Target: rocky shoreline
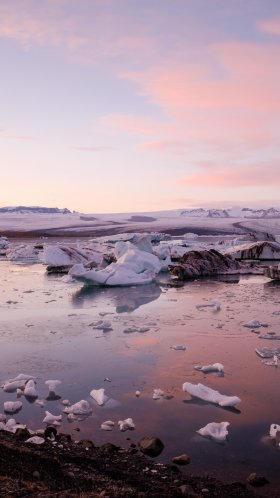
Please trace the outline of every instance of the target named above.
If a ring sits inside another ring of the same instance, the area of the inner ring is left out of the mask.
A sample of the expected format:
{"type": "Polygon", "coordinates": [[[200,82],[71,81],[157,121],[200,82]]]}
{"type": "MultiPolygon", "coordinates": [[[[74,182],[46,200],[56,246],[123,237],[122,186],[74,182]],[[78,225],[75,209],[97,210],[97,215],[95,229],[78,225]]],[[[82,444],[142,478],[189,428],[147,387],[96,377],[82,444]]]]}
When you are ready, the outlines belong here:
{"type": "MultiPolygon", "coordinates": [[[[18,429],[15,435],[0,430],[0,496],[18,498],[26,497],[39,498],[55,497],[64,498],[80,497],[105,498],[174,498],[183,496],[197,498],[207,497],[228,498],[252,498],[258,496],[248,483],[236,482],[226,484],[208,476],[198,476],[182,473],[177,465],[164,465],[148,458],[140,452],[136,445],[132,444],[129,449],[123,449],[112,444],[108,443],[96,448],[93,442],[86,440],[74,442],[69,435],[58,434],[48,439],[41,445],[37,445],[25,443],[28,431],[24,429],[18,429]]],[[[272,494],[268,495],[273,498],[272,494]]]]}

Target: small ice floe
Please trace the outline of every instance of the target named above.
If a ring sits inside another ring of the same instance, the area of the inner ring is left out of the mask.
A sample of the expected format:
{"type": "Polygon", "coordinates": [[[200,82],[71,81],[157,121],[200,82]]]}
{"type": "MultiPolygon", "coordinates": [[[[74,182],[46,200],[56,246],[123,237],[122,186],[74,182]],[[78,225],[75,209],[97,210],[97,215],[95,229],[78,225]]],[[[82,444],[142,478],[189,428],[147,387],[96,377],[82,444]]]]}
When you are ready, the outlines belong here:
{"type": "Polygon", "coordinates": [[[213,308],[214,311],[219,311],[221,308],[221,304],[219,300],[214,300],[210,303],[200,304],[196,305],[197,310],[198,309],[201,309],[207,307],[213,308]]]}
{"type": "Polygon", "coordinates": [[[265,347],[261,348],[256,348],[255,350],[258,355],[262,358],[272,358],[276,355],[279,360],[280,358],[280,347],[276,348],[272,348],[265,347]]]}
{"type": "Polygon", "coordinates": [[[64,399],[64,401],[63,399],[61,403],[65,406],[69,406],[70,405],[70,401],[68,399],[64,399]]]}
{"type": "Polygon", "coordinates": [[[276,424],[271,424],[270,426],[270,430],[269,435],[271,436],[269,437],[276,438],[276,436],[279,431],[280,434],[280,425],[276,424]]]}
{"type": "Polygon", "coordinates": [[[3,390],[6,392],[10,393],[15,392],[19,389],[19,390],[23,391],[26,381],[24,380],[16,380],[12,381],[7,381],[3,386],[3,390]]]}
{"type": "Polygon", "coordinates": [[[155,389],[154,388],[153,399],[156,400],[161,399],[164,395],[164,391],[159,388],[155,389]]]}
{"type": "Polygon", "coordinates": [[[27,425],[19,424],[14,420],[16,419],[8,419],[6,423],[4,421],[0,422],[0,430],[2,430],[8,432],[15,433],[17,429],[25,429],[27,425]]]}
{"type": "Polygon", "coordinates": [[[1,413],[0,414],[0,422],[5,422],[6,420],[6,415],[1,413]]]}
{"type": "Polygon", "coordinates": [[[268,323],[264,322],[260,322],[259,320],[255,319],[254,319],[242,325],[245,327],[248,328],[253,328],[268,327],[268,323]]]}
{"type": "Polygon", "coordinates": [[[45,441],[45,439],[39,436],[33,436],[31,437],[24,442],[27,443],[39,445],[43,444],[45,441]]]}
{"type": "Polygon", "coordinates": [[[60,399],[60,397],[56,392],[57,386],[61,384],[61,381],[59,380],[49,380],[45,381],[45,383],[48,387],[49,390],[48,397],[45,399],[49,400],[53,400],[60,399]]]}
{"type": "Polygon", "coordinates": [[[7,413],[11,414],[16,413],[20,411],[23,405],[21,401],[13,401],[15,402],[10,401],[6,401],[5,403],[4,401],[4,411],[7,413]]]}
{"type": "Polygon", "coordinates": [[[259,334],[259,339],[276,340],[280,340],[280,335],[275,334],[277,333],[272,332],[268,332],[268,333],[260,335],[259,334]]]}
{"type": "Polygon", "coordinates": [[[139,390],[136,390],[135,392],[135,396],[138,397],[140,397],[141,393],[139,390]]]}
{"type": "Polygon", "coordinates": [[[23,393],[27,398],[33,398],[33,399],[38,397],[38,394],[37,394],[34,380],[30,379],[26,384],[23,393]]]}
{"type": "Polygon", "coordinates": [[[40,399],[36,399],[35,402],[36,405],[40,407],[44,407],[45,405],[45,400],[40,399]]]}
{"type": "Polygon", "coordinates": [[[222,422],[218,423],[212,422],[210,423],[209,423],[204,427],[198,430],[197,433],[204,437],[206,437],[220,443],[226,440],[228,433],[227,427],[231,424],[228,422],[222,422]]]}
{"type": "Polygon", "coordinates": [[[105,431],[112,431],[115,424],[113,421],[109,420],[104,422],[101,425],[101,429],[105,431]]]}
{"type": "Polygon", "coordinates": [[[97,389],[99,390],[94,389],[90,392],[90,396],[94,399],[99,406],[103,406],[108,400],[109,399],[108,396],[105,395],[105,389],[103,388],[97,389]]]}
{"type": "Polygon", "coordinates": [[[278,365],[278,356],[276,354],[272,357],[274,358],[270,361],[268,360],[262,360],[262,362],[264,365],[276,367],[277,369],[278,365]]]}
{"type": "Polygon", "coordinates": [[[213,364],[201,366],[199,365],[194,366],[194,369],[200,371],[201,371],[204,373],[210,373],[214,372],[223,373],[224,371],[224,365],[219,363],[215,363],[213,364]]]}
{"type": "Polygon", "coordinates": [[[186,346],[184,345],[172,345],[174,346],[170,346],[170,348],[176,351],[184,351],[186,350],[186,346]]]}
{"type": "Polygon", "coordinates": [[[123,432],[127,430],[131,430],[135,429],[135,425],[132,419],[133,418],[126,418],[128,419],[118,421],[119,429],[123,432]]]}
{"type": "Polygon", "coordinates": [[[70,406],[66,406],[63,411],[68,414],[79,415],[89,416],[92,412],[92,408],[87,400],[81,400],[70,406]]]}
{"type": "Polygon", "coordinates": [[[108,320],[98,320],[100,321],[93,322],[89,325],[93,327],[93,329],[101,330],[104,332],[110,331],[113,330],[112,327],[111,322],[108,320]]]}
{"type": "Polygon", "coordinates": [[[215,390],[212,389],[202,384],[194,384],[187,382],[183,384],[183,391],[188,392],[192,396],[203,400],[209,402],[216,404],[222,407],[233,407],[237,404],[241,402],[240,398],[236,396],[230,396],[224,395],[215,390]]]}
{"type": "Polygon", "coordinates": [[[54,425],[58,426],[61,424],[62,416],[63,415],[54,415],[48,411],[45,411],[45,417],[42,421],[48,425],[54,425]]]}
{"type": "Polygon", "coordinates": [[[129,334],[130,333],[136,333],[134,332],[140,333],[144,333],[150,330],[149,327],[142,326],[144,327],[130,326],[132,327],[128,327],[123,330],[123,333],[129,334]]]}

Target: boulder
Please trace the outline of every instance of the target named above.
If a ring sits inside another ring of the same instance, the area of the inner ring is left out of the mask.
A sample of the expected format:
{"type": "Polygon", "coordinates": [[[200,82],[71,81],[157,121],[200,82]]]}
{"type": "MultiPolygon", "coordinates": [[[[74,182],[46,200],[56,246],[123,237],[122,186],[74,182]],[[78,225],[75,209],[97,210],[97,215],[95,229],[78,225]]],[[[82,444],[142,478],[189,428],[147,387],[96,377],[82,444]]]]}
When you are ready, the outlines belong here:
{"type": "Polygon", "coordinates": [[[162,441],[158,438],[146,436],[143,436],[138,442],[138,446],[141,452],[151,457],[156,457],[163,451],[164,447],[164,445],[162,441]]]}

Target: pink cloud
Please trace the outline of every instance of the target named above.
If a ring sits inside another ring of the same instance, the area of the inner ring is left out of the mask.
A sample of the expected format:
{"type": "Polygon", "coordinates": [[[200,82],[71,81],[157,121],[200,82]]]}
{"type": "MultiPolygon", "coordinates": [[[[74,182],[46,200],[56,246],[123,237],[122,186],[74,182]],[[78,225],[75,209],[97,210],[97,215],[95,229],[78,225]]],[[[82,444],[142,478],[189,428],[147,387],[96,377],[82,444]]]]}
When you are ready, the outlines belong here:
{"type": "Polygon", "coordinates": [[[225,188],[235,188],[261,186],[273,186],[280,185],[280,174],[279,163],[275,161],[276,162],[265,162],[247,165],[223,164],[225,165],[217,167],[213,164],[209,163],[200,163],[203,169],[185,176],[176,180],[176,185],[179,186],[202,187],[225,188]]]}
{"type": "Polygon", "coordinates": [[[280,36],[280,18],[278,17],[279,18],[268,19],[260,21],[257,25],[259,31],[272,35],[280,36]]]}
{"type": "Polygon", "coordinates": [[[76,150],[78,150],[88,152],[100,152],[105,151],[112,150],[112,147],[106,146],[73,146],[72,148],[76,150]]]}

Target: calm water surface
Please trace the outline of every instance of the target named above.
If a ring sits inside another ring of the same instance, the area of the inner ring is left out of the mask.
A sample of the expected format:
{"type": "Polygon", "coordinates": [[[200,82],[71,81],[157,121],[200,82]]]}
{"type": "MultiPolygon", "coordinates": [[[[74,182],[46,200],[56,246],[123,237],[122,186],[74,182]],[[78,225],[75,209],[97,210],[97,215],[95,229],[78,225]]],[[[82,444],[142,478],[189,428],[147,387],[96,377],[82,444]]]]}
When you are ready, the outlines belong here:
{"type": "MultiPolygon", "coordinates": [[[[0,383],[23,372],[37,377],[37,388],[40,400],[46,398],[47,390],[44,381],[48,379],[60,379],[62,383],[58,391],[62,399],[69,399],[72,404],[84,398],[93,403],[93,415],[82,421],[69,423],[65,414],[61,430],[72,434],[75,439],[91,438],[97,445],[109,441],[126,447],[144,435],[156,435],[164,441],[165,448],[158,461],[169,462],[173,456],[186,453],[193,459],[186,471],[211,473],[228,480],[245,479],[250,472],[262,472],[271,482],[265,492],[269,495],[270,490],[280,488],[279,461],[280,453],[267,437],[271,423],[280,423],[280,368],[264,366],[254,349],[260,346],[280,346],[280,342],[261,339],[243,324],[252,319],[268,322],[269,328],[260,331],[280,333],[280,288],[263,277],[244,277],[227,281],[206,279],[187,283],[181,288],[168,288],[165,284],[126,288],[99,289],[74,283],[65,283],[62,277],[46,275],[41,265],[27,266],[0,261],[0,383]],[[239,396],[242,401],[236,410],[232,411],[194,399],[182,392],[182,384],[187,381],[195,383],[200,382],[225,394],[239,396]],[[228,442],[219,445],[195,433],[208,422],[230,421],[228,442]],[[225,377],[198,372],[192,367],[215,362],[224,363],[225,377]],[[105,387],[110,400],[104,407],[98,407],[89,396],[90,390],[105,387]],[[136,426],[136,430],[122,433],[117,428],[117,421],[132,416],[136,426]],[[90,324],[98,319],[110,320],[113,329],[109,332],[96,331],[90,324]],[[210,308],[197,309],[196,305],[209,303],[214,299],[220,299],[222,309],[216,313],[210,308]],[[99,424],[108,419],[115,421],[116,425],[112,432],[101,432],[99,424]],[[131,326],[149,327],[146,333],[124,333],[124,329],[131,326]],[[154,402],[152,395],[155,388],[163,389],[167,397],[154,402]],[[187,345],[186,351],[175,351],[169,347],[175,344],[187,345]],[[141,396],[136,399],[135,390],[141,390],[141,396]]],[[[63,406],[60,400],[47,401],[43,409],[22,397],[23,407],[15,419],[33,429],[42,428],[45,408],[55,414],[62,414],[63,406]]],[[[3,411],[3,402],[16,400],[16,394],[0,391],[0,412],[3,411]]]]}

